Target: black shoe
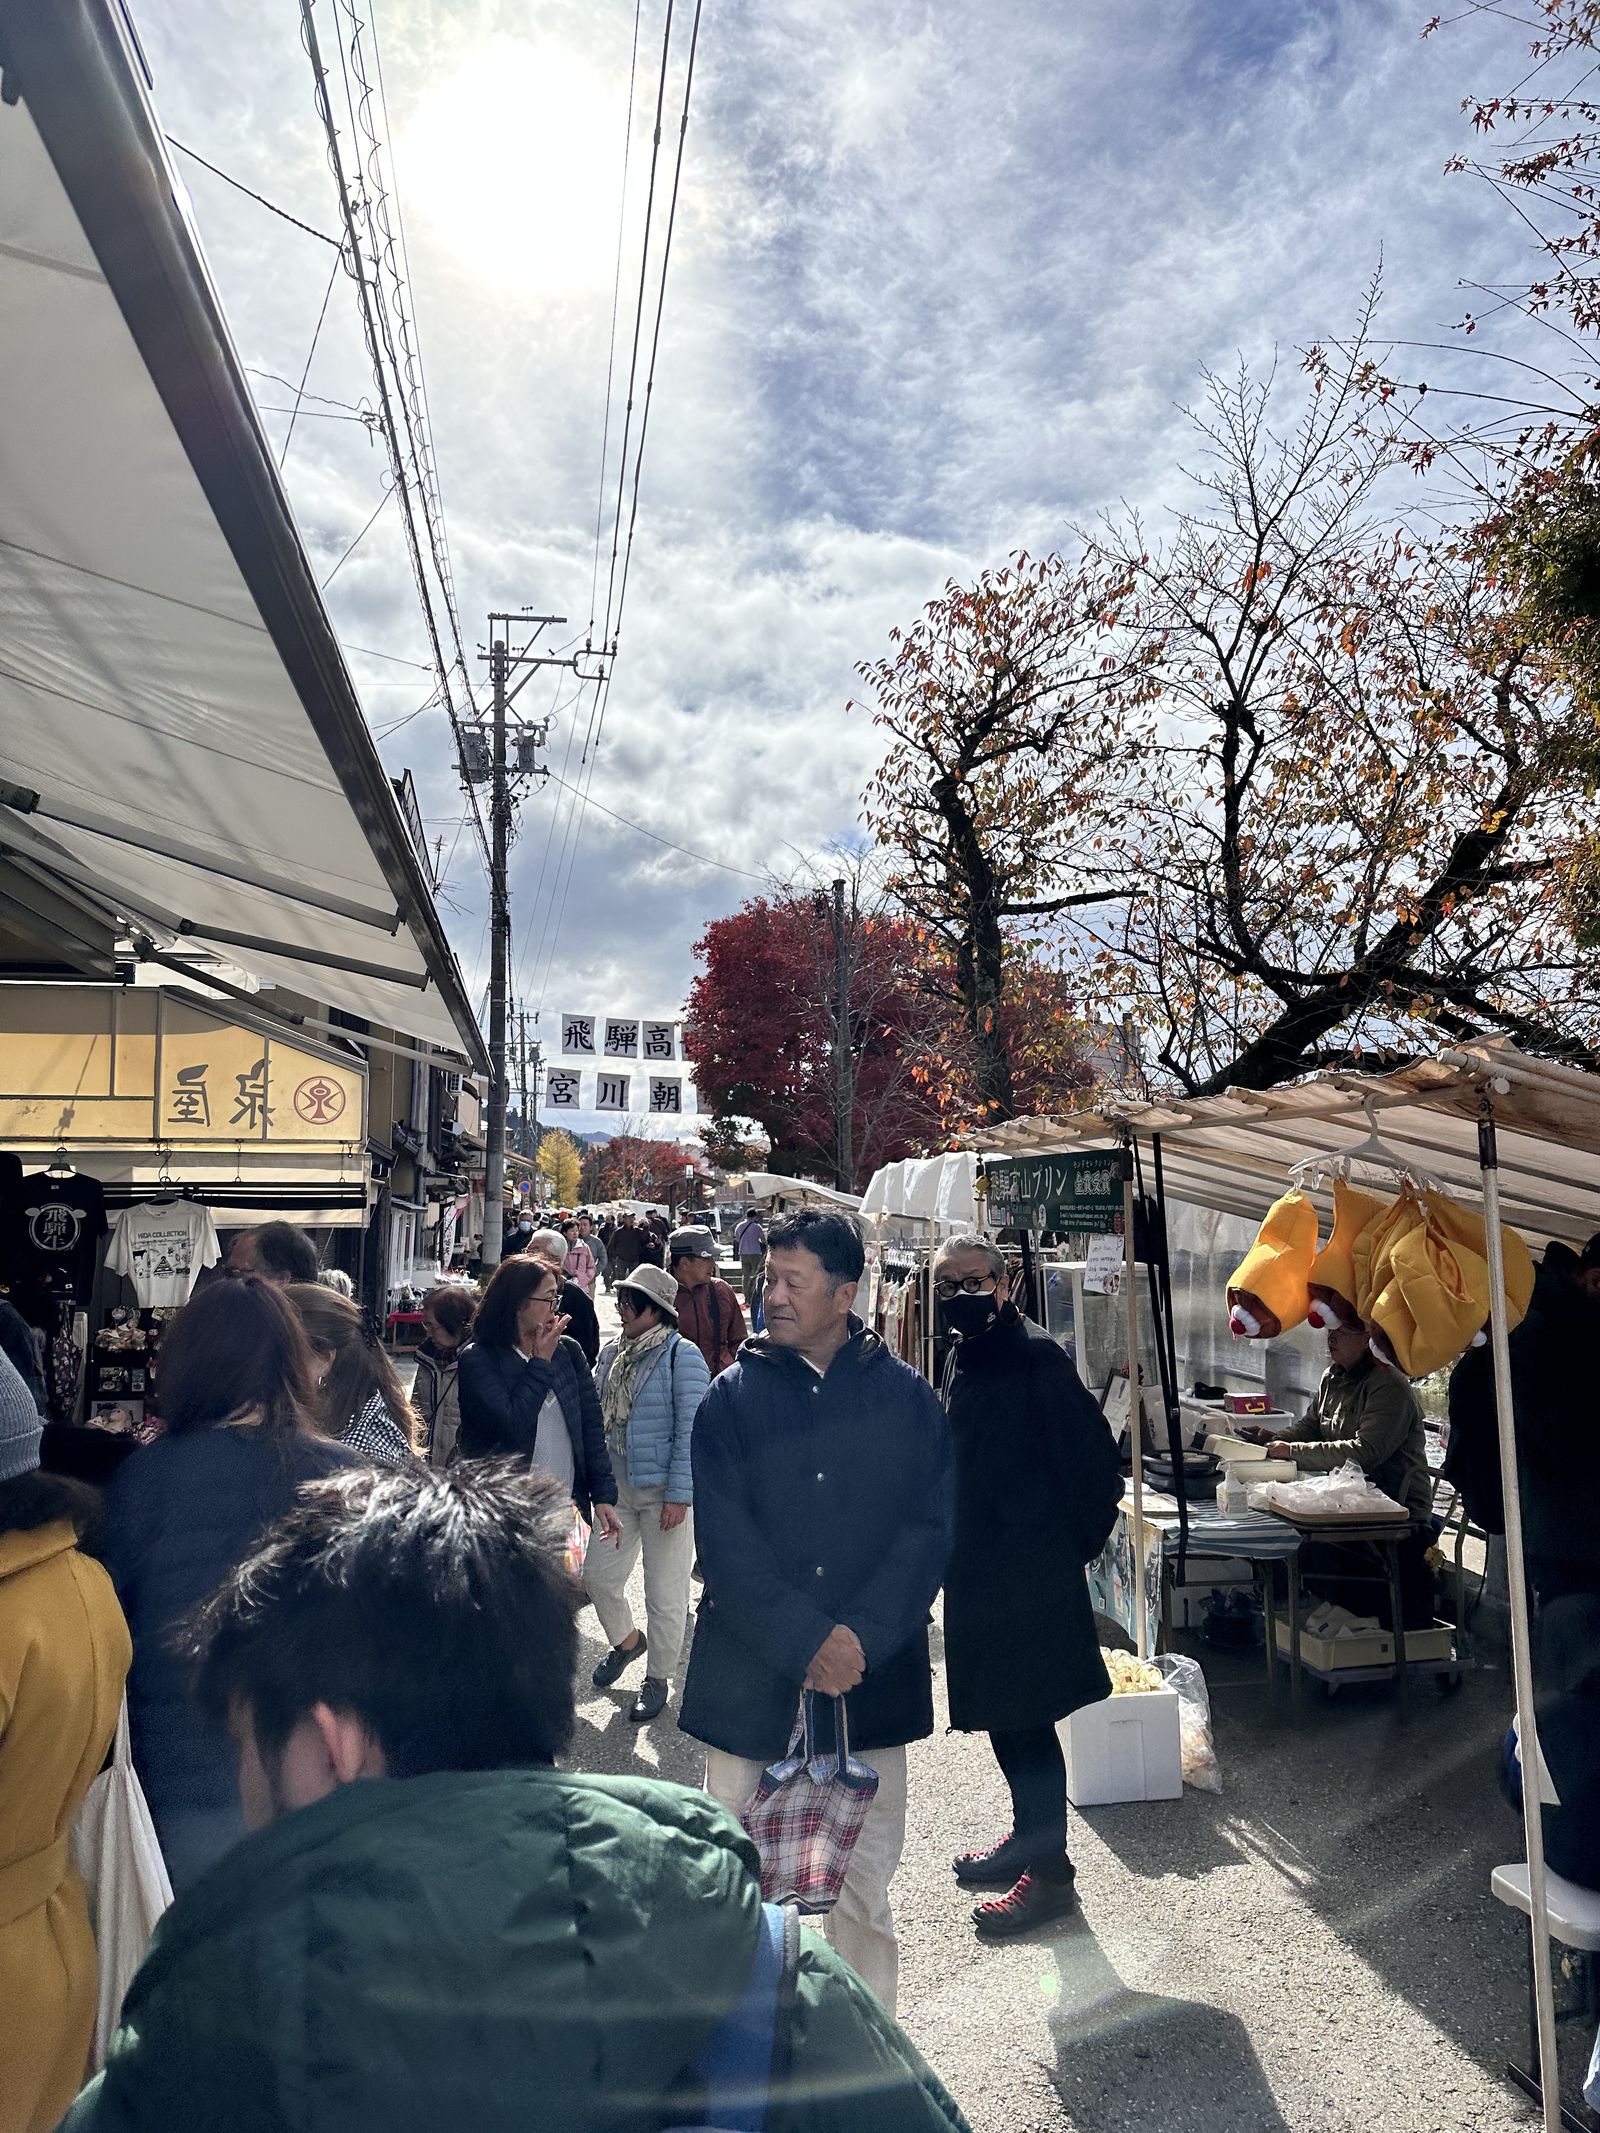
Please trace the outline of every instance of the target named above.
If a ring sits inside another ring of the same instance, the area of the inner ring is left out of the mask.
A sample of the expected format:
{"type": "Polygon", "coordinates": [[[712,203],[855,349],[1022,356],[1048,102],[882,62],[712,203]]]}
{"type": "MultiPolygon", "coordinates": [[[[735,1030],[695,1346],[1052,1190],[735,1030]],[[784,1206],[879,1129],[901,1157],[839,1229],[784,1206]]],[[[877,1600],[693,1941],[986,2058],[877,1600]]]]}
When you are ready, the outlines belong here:
{"type": "Polygon", "coordinates": [[[967,1888],[993,1888],[1010,1890],[1025,1864],[1013,1833],[1009,1832],[988,1850],[960,1855],[951,1864],[958,1883],[967,1888]]]}
{"type": "Polygon", "coordinates": [[[629,1710],[629,1719],[636,1724],[650,1723],[664,1711],[669,1697],[669,1687],[666,1679],[647,1675],[629,1710]]]}
{"type": "Polygon", "coordinates": [[[976,1907],[973,1914],[977,1936],[985,1941],[1012,1938],[1070,1914],[1076,1907],[1075,1885],[1069,1867],[1067,1878],[1046,1880],[1031,1872],[1024,1872],[1007,1895],[976,1907]]]}
{"type": "Polygon", "coordinates": [[[638,1642],[628,1647],[613,1647],[594,1670],[591,1679],[594,1687],[602,1689],[611,1687],[633,1661],[643,1655],[647,1647],[647,1637],[641,1633],[638,1642]]]}

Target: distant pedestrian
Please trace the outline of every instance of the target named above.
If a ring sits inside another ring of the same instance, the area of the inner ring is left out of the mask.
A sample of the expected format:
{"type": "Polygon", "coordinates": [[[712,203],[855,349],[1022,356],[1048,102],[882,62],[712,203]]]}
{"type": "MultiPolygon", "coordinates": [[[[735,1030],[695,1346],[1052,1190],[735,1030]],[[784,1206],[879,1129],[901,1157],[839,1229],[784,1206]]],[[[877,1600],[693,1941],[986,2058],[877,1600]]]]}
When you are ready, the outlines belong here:
{"type": "Polygon", "coordinates": [[[566,1274],[568,1247],[564,1232],[558,1229],[542,1229],[534,1233],[526,1247],[527,1253],[549,1265],[557,1275],[560,1287],[557,1303],[558,1312],[567,1319],[570,1337],[580,1346],[591,1371],[598,1360],[600,1341],[598,1316],[590,1296],[566,1274]]]}
{"type": "Polygon", "coordinates": [[[1012,1303],[1005,1257],[984,1238],[964,1235],[941,1245],[934,1264],[934,1294],[951,1346],[942,1389],[954,1443],[956,1482],[954,1543],[945,1582],[944,1640],[952,1726],[986,1733],[1013,1801],[1011,1830],[986,1849],[954,1860],[955,1878],[966,1888],[997,1893],[973,1911],[977,1933],[986,1940],[1010,1937],[1065,1914],[1074,1906],[1074,1870],[1068,1854],[1066,1772],[1056,1724],[1070,1713],[1111,1693],[1082,1568],[1099,1554],[1115,1522],[1123,1482],[1110,1431],[1063,1349],[1012,1303]]]}
{"type": "Polygon", "coordinates": [[[37,1406],[11,1362],[0,1354],[0,2011],[0,2133],[45,2133],[57,2124],[81,2081],[92,2041],[97,2003],[97,1961],[83,1884],[70,1861],[65,1837],[113,1742],[131,1652],[128,1630],[108,1576],[77,1545],[98,1514],[98,1499],[90,1488],[37,1470],[42,1427],[37,1406]]]}
{"type": "Polygon", "coordinates": [[[164,1433],[125,1462],[109,1489],[101,1545],[134,1639],[129,1698],[133,1753],[175,1889],[192,1881],[244,1833],[234,1755],[225,1730],[201,1713],[172,1640],[174,1630],[249,1552],[266,1526],[292,1506],[299,1484],[360,1463],[355,1453],[327,1437],[316,1423],[313,1358],[299,1320],[280,1287],[254,1276],[205,1287],[179,1311],[162,1339],[157,1400],[164,1433]]]}
{"type": "Polygon", "coordinates": [[[487,1288],[475,1322],[473,1341],[463,1351],[459,1379],[458,1459],[514,1455],[561,1481],[581,1518],[592,1521],[597,1541],[614,1540],[622,1533],[615,1507],[618,1492],[593,1379],[582,1351],[567,1334],[556,1271],[542,1259],[529,1253],[502,1262],[487,1288]]]}
{"type": "Polygon", "coordinates": [[[654,1217],[640,1227],[637,1264],[647,1264],[664,1268],[666,1263],[666,1243],[668,1232],[665,1225],[659,1225],[654,1217]]]}
{"type": "Polygon", "coordinates": [[[285,1221],[276,1221],[240,1232],[233,1238],[223,1272],[232,1279],[251,1274],[279,1286],[317,1281],[318,1263],[315,1245],[305,1231],[285,1221]]]}
{"type": "Polygon", "coordinates": [[[645,1680],[628,1714],[634,1723],[648,1723],[665,1708],[687,1637],[691,1571],[694,1558],[691,1451],[693,1419],[711,1380],[700,1352],[677,1331],[676,1285],[662,1269],[640,1268],[616,1291],[622,1336],[602,1351],[596,1378],[611,1460],[617,1480],[621,1540],[615,1547],[590,1546],[585,1569],[585,1584],[611,1648],[592,1676],[595,1687],[611,1688],[635,1657],[646,1655],[645,1680]],[[647,1627],[642,1635],[634,1624],[625,1589],[642,1551],[647,1627]]]}
{"type": "Polygon", "coordinates": [[[766,1231],[759,1217],[752,1212],[742,1221],[735,1234],[735,1248],[740,1264],[744,1300],[747,1307],[753,1308],[759,1287],[766,1249],[766,1231]]]}
{"type": "Polygon", "coordinates": [[[597,1260],[591,1247],[584,1239],[575,1219],[562,1224],[562,1232],[566,1245],[563,1268],[564,1277],[582,1290],[586,1297],[592,1298],[597,1272],[597,1260]]]}
{"type": "Polygon", "coordinates": [[[432,1289],[423,1304],[425,1337],[416,1351],[416,1371],[410,1396],[423,1432],[426,1457],[434,1467],[443,1468],[454,1457],[459,1427],[459,1369],[462,1349],[470,1338],[478,1301],[470,1289],[451,1283],[432,1289]]]}
{"type": "Polygon", "coordinates": [[[353,1303],[320,1284],[295,1285],[285,1291],[300,1319],[315,1358],[317,1376],[316,1413],[324,1431],[363,1456],[390,1464],[403,1464],[415,1456],[418,1436],[415,1414],[374,1326],[353,1303]]]}
{"type": "Polygon", "coordinates": [[[588,1247],[594,1258],[597,1274],[604,1281],[608,1294],[613,1285],[608,1252],[602,1227],[598,1228],[589,1214],[580,1214],[577,1225],[580,1240],[588,1247]]]}
{"type": "Polygon", "coordinates": [[[240,1777],[256,1837],[170,1913],[127,1998],[127,2021],[106,2068],[72,2108],[62,2133],[487,2133],[655,2133],[696,2122],[790,2133],[964,2133],[964,2118],[911,2044],[829,1950],[761,1904],[750,1846],[705,1795],[657,1779],[584,1776],[556,1766],[573,1738],[576,1641],[563,1492],[528,1474],[459,1463],[448,1472],[370,1469],[318,1488],[214,1597],[191,1641],[204,1706],[238,1736],[240,1777]]]}
{"type": "Polygon", "coordinates": [[[619,1282],[627,1277],[639,1263],[639,1253],[642,1239],[634,1218],[630,1213],[625,1213],[618,1218],[607,1241],[612,1280],[619,1282]]]}
{"type": "Polygon", "coordinates": [[[669,1241],[670,1270],[678,1284],[678,1322],[682,1333],[699,1347],[713,1378],[732,1365],[748,1332],[740,1301],[730,1285],[716,1274],[718,1251],[716,1238],[708,1228],[687,1225],[672,1232],[669,1241]]]}
{"type": "MultiPolygon", "coordinates": [[[[807,1211],[776,1223],[768,1242],[768,1328],[711,1387],[694,1424],[692,1459],[699,1546],[705,1582],[682,1700],[681,1727],[708,1746],[706,1788],[736,1814],[747,1810],[763,1769],[787,1750],[805,1686],[845,1700],[851,1748],[881,1779],[825,1930],[885,2007],[894,2010],[899,1960],[889,1888],[903,1848],[907,1807],[906,1746],[934,1729],[927,1623],[951,1542],[951,1442],[945,1416],[927,1383],[862,1325],[851,1309],[865,1264],[860,1234],[846,1217],[807,1211]]],[[[833,1745],[832,1705],[822,1699],[823,1749],[833,1745]]]]}

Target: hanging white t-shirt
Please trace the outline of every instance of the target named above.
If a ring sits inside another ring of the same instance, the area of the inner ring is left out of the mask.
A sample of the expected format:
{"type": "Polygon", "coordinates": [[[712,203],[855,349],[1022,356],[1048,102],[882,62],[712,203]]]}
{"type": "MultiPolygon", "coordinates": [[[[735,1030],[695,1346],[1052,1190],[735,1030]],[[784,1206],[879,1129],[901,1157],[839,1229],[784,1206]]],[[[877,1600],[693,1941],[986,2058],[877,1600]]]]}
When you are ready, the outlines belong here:
{"type": "Polygon", "coordinates": [[[218,1237],[210,1209],[191,1201],[177,1200],[131,1205],[119,1215],[106,1252],[106,1268],[131,1280],[141,1309],[180,1306],[188,1301],[199,1271],[216,1264],[221,1255],[218,1237]]]}

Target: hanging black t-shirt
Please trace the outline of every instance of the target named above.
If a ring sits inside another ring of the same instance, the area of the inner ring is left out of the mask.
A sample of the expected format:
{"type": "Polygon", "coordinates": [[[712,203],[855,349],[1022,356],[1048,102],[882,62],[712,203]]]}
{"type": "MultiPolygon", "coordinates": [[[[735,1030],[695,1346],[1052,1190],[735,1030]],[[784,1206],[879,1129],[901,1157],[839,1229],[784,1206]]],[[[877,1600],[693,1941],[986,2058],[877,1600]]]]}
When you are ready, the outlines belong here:
{"type": "Polygon", "coordinates": [[[23,1290],[84,1303],[88,1298],[96,1270],[99,1245],[107,1230],[104,1194],[98,1180],[82,1175],[58,1177],[39,1171],[22,1179],[19,1285],[23,1290]]]}

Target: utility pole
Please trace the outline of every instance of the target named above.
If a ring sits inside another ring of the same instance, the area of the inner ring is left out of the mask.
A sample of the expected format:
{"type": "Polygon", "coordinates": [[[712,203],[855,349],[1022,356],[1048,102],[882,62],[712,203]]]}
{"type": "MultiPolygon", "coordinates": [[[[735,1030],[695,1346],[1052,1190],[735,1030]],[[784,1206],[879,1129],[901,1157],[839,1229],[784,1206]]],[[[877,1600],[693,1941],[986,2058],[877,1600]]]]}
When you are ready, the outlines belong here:
{"type": "MultiPolygon", "coordinates": [[[[535,723],[518,727],[516,766],[507,761],[507,713],[512,702],[535,670],[548,667],[567,667],[588,681],[603,678],[603,667],[584,675],[577,657],[536,656],[531,649],[545,627],[562,625],[567,617],[519,612],[491,612],[488,618],[490,642],[480,653],[489,663],[492,696],[488,771],[491,790],[491,951],[489,1044],[491,1081],[486,1128],[484,1265],[494,1267],[501,1257],[508,1087],[507,1030],[511,930],[508,873],[514,779],[546,776],[536,757],[547,735],[547,724],[535,723]],[[520,650],[511,649],[512,631],[531,632],[520,650]],[[512,668],[528,669],[515,686],[509,686],[512,668]]],[[[607,655],[587,649],[582,656],[594,661],[607,655]]]]}
{"type": "Polygon", "coordinates": [[[849,944],[846,932],[846,881],[837,878],[832,884],[835,963],[835,1044],[836,1188],[846,1192],[852,1191],[854,1174],[853,1135],[854,1078],[852,1069],[849,988],[849,944]]]}
{"type": "Polygon", "coordinates": [[[520,1153],[526,1158],[532,1154],[529,1130],[528,1099],[528,1083],[527,1020],[526,1008],[521,1008],[518,1014],[518,1051],[520,1095],[519,1130],[520,1153]]]}

